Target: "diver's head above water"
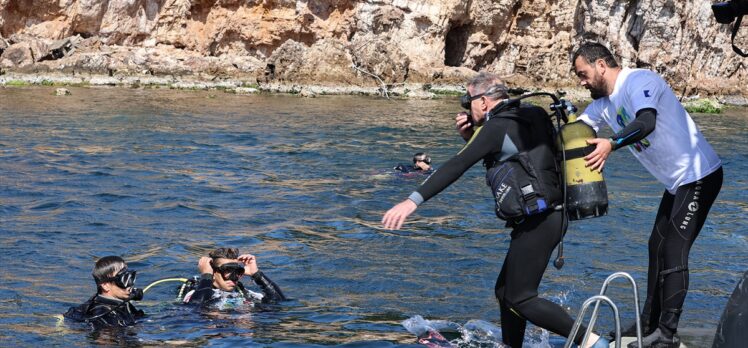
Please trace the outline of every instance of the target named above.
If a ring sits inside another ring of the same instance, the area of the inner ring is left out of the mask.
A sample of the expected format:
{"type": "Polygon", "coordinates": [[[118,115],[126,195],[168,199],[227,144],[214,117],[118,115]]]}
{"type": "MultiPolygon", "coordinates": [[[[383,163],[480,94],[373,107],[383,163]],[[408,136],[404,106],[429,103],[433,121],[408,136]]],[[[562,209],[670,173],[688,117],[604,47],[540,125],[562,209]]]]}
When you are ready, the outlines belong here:
{"type": "Polygon", "coordinates": [[[199,262],[198,267],[201,274],[213,274],[213,287],[225,291],[234,291],[240,278],[245,274],[251,275],[255,274],[258,270],[255,257],[249,254],[239,255],[238,249],[234,248],[220,248],[211,252],[208,257],[202,257],[199,262]]]}
{"type": "Polygon", "coordinates": [[[508,98],[508,88],[497,75],[485,72],[481,72],[469,81],[466,88],[468,93],[461,98],[461,106],[466,109],[470,110],[469,119],[473,125],[480,126],[485,120],[487,113],[502,101],[508,98]]]}
{"type": "Polygon", "coordinates": [[[128,270],[127,265],[121,257],[115,256],[107,256],[98,260],[95,264],[92,274],[97,286],[97,291],[99,295],[122,300],[126,300],[130,299],[132,290],[136,279],[136,271],[132,271],[128,270]]]}
{"type": "Polygon", "coordinates": [[[419,170],[423,171],[427,171],[431,169],[431,159],[426,153],[420,152],[416,153],[413,157],[413,166],[419,170]]]}

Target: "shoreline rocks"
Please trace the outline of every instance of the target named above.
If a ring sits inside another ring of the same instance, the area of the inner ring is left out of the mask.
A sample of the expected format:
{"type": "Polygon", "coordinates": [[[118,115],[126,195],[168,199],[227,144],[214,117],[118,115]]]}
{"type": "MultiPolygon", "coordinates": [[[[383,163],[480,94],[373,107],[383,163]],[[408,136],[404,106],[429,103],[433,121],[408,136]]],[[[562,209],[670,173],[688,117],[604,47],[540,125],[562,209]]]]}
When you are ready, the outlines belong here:
{"type": "MultiPolygon", "coordinates": [[[[730,50],[730,26],[717,24],[706,1],[657,2],[510,0],[467,2],[459,0],[387,0],[368,2],[349,0],[220,1],[186,0],[113,2],[102,0],[70,0],[61,2],[28,2],[0,1],[0,74],[62,75],[96,85],[176,85],[183,88],[236,88],[235,80],[246,86],[279,86],[267,88],[297,93],[308,87],[313,94],[375,94],[431,98],[440,94],[430,86],[460,84],[481,69],[502,75],[510,85],[549,90],[572,89],[578,85],[570,69],[569,54],[579,43],[589,40],[603,42],[620,58],[622,65],[650,69],[662,74],[680,95],[724,96],[727,101],[748,96],[748,77],[744,61],[730,50]]],[[[736,38],[737,45],[748,49],[748,32],[741,30],[736,38]]]]}
{"type": "MultiPolygon", "coordinates": [[[[306,85],[291,83],[258,83],[254,80],[228,79],[202,79],[198,77],[162,77],[146,75],[114,76],[86,74],[67,75],[59,73],[33,74],[6,73],[0,76],[0,88],[32,86],[112,87],[117,88],[162,88],[186,90],[218,90],[241,95],[250,95],[260,93],[291,94],[312,98],[327,95],[356,95],[385,97],[381,87],[372,86],[368,87],[337,85],[306,85]]],[[[387,86],[387,97],[401,99],[430,99],[460,96],[466,92],[462,84],[444,84],[412,83],[387,86]]],[[[683,97],[683,105],[696,105],[711,104],[713,109],[720,109],[721,105],[748,106],[748,97],[740,95],[709,96],[704,97],[697,95],[683,97]]],[[[565,98],[576,103],[590,101],[589,92],[581,88],[544,88],[536,86],[514,87],[510,92],[515,96],[534,91],[563,92],[565,98]]]]}

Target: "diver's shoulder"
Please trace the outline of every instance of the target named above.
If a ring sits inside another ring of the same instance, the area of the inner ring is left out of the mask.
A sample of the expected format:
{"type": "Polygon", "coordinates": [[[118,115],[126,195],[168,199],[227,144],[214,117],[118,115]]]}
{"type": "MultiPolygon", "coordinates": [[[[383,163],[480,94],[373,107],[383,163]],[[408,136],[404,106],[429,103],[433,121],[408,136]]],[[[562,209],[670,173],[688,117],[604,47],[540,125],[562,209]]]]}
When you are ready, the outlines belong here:
{"type": "Polygon", "coordinates": [[[639,80],[644,79],[648,79],[660,81],[664,81],[660,75],[652,70],[639,68],[624,68],[622,71],[626,77],[626,82],[639,80]]]}

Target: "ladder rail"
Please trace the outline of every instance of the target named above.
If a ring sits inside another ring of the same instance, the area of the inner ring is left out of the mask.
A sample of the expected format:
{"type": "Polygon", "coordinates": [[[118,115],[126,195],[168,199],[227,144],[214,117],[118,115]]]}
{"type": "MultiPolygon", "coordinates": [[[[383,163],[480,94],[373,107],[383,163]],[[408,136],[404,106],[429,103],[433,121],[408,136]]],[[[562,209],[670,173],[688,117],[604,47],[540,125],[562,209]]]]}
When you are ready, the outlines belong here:
{"type": "MultiPolygon", "coordinates": [[[[625,272],[616,272],[607,277],[601,288],[600,295],[605,295],[609,285],[613,280],[620,278],[627,279],[631,285],[634,296],[635,312],[637,335],[637,341],[639,348],[643,347],[642,340],[640,310],[637,287],[635,280],[631,275],[625,272]]],[[[600,302],[596,302],[596,303],[591,316],[590,322],[585,335],[590,335],[597,320],[600,302]]]]}
{"type": "MultiPolygon", "coordinates": [[[[595,295],[586,300],[583,304],[581,309],[564,346],[564,348],[570,348],[573,342],[573,340],[580,328],[586,311],[594,301],[598,305],[601,301],[607,303],[612,309],[614,314],[616,329],[616,333],[615,348],[621,348],[621,335],[620,318],[617,306],[613,302],[610,298],[604,295],[595,295]]],[[[587,332],[583,337],[580,347],[584,347],[586,344],[589,337],[587,332]]]]}

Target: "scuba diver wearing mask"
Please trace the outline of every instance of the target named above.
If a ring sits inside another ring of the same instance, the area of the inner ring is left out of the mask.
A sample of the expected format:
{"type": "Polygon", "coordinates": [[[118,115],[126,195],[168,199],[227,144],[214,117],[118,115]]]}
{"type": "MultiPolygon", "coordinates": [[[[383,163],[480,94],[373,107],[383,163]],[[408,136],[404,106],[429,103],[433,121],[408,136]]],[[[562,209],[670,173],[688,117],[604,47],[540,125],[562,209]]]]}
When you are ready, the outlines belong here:
{"type": "Polygon", "coordinates": [[[434,170],[431,164],[431,158],[427,154],[422,152],[419,152],[414,155],[412,160],[414,165],[408,165],[400,164],[393,169],[405,174],[410,173],[432,174],[434,170]]]}
{"type": "Polygon", "coordinates": [[[248,302],[275,303],[287,299],[278,286],[258,269],[255,256],[248,254],[240,255],[237,248],[220,248],[211,252],[208,257],[201,257],[198,263],[198,268],[201,277],[190,280],[180,292],[187,292],[182,301],[186,303],[197,304],[204,306],[219,305],[229,302],[237,302],[241,303],[248,302]],[[239,279],[246,274],[261,288],[262,293],[257,293],[246,289],[239,279]]]}
{"type": "MultiPolygon", "coordinates": [[[[475,164],[482,160],[487,169],[487,182],[491,187],[496,203],[496,214],[512,228],[510,245],[495,286],[495,294],[500,306],[503,344],[522,348],[527,322],[563,336],[569,336],[575,322],[562,307],[539,296],[538,289],[554,249],[562,237],[563,211],[557,208],[562,202],[563,196],[559,177],[560,169],[557,163],[554,129],[548,114],[542,108],[529,105],[523,105],[516,99],[508,99],[508,89],[496,75],[482,71],[467,84],[467,94],[461,100],[461,105],[472,113],[461,113],[455,118],[457,131],[468,142],[459,153],[446,162],[406,199],[385,213],[382,222],[385,229],[399,229],[407,218],[420,205],[444,190],[475,164]]],[[[585,348],[597,348],[608,347],[608,341],[592,333],[585,348]]],[[[573,338],[577,344],[582,344],[584,329],[573,338]]]]}
{"type": "Polygon", "coordinates": [[[134,288],[136,277],[136,271],[130,271],[123,259],[117,256],[107,256],[98,260],[95,265],[92,274],[97,286],[97,294],[81,305],[69,308],[64,317],[73,321],[89,323],[96,329],[107,327],[123,327],[135,325],[138,318],[144,317],[144,312],[136,308],[130,301],[141,300],[143,294],[142,290],[134,288]]]}

